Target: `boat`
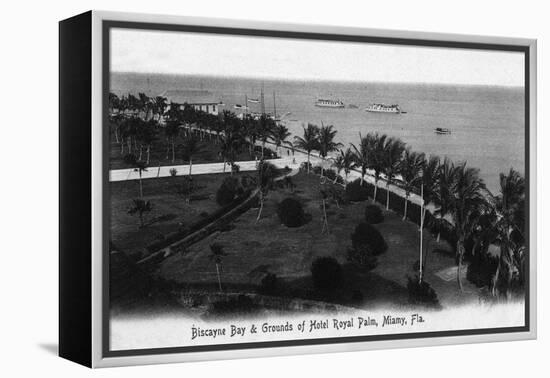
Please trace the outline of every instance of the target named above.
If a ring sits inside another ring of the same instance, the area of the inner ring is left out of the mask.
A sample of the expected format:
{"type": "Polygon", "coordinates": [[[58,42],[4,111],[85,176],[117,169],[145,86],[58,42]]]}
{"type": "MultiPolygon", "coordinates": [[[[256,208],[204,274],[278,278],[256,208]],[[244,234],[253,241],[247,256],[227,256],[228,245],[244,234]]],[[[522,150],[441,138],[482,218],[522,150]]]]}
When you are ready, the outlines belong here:
{"type": "Polygon", "coordinates": [[[434,132],[437,134],[451,134],[451,130],[447,128],[444,128],[438,127],[434,129],[434,132]]]}
{"type": "Polygon", "coordinates": [[[391,105],[382,104],[378,103],[376,103],[369,105],[365,110],[365,111],[370,112],[389,113],[398,114],[402,113],[400,108],[399,105],[395,104],[391,105]]]}
{"type": "Polygon", "coordinates": [[[251,98],[247,100],[249,101],[247,102],[252,103],[260,103],[260,100],[258,99],[251,98]]]}
{"type": "Polygon", "coordinates": [[[239,109],[246,110],[249,108],[247,106],[239,104],[235,104],[234,107],[235,109],[239,109]]]}
{"type": "Polygon", "coordinates": [[[345,107],[344,103],[340,100],[323,99],[319,99],[315,102],[315,106],[319,107],[336,108],[343,108],[345,107]]]}

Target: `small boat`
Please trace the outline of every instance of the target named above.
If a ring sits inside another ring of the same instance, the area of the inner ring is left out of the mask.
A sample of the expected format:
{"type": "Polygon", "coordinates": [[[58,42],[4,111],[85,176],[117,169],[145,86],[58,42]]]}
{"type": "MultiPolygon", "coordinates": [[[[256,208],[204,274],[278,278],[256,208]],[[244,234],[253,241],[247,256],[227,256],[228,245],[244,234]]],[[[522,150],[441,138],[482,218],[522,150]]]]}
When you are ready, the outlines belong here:
{"type": "Polygon", "coordinates": [[[315,102],[315,106],[319,107],[336,108],[343,108],[345,107],[344,103],[340,100],[323,99],[319,99],[315,102]]]}
{"type": "Polygon", "coordinates": [[[249,108],[247,106],[239,104],[235,104],[234,107],[235,109],[239,109],[246,110],[249,108]]]}
{"type": "Polygon", "coordinates": [[[399,114],[402,112],[398,104],[389,105],[377,103],[376,103],[369,105],[365,110],[365,111],[369,112],[388,113],[399,114]]]}
{"type": "Polygon", "coordinates": [[[437,134],[451,134],[451,130],[447,128],[442,128],[438,127],[433,131],[437,134]]]}
{"type": "Polygon", "coordinates": [[[260,103],[260,101],[261,100],[257,99],[250,98],[249,100],[248,98],[248,102],[253,103],[260,103]]]}

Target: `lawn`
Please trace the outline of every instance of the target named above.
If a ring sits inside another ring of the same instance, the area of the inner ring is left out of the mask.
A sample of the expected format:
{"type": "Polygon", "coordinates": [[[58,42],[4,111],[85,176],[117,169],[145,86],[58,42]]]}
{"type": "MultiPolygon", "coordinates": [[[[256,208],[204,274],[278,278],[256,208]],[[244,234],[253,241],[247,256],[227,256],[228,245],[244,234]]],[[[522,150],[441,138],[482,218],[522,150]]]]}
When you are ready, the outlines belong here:
{"type": "MultiPolygon", "coordinates": [[[[387,241],[388,250],[378,258],[378,266],[370,272],[364,271],[347,262],[347,249],[351,245],[350,236],[357,224],[363,220],[366,202],[337,206],[332,204],[328,210],[329,233],[322,233],[322,220],[320,182],[317,176],[301,173],[292,177],[297,189],[293,192],[282,188],[270,191],[260,221],[256,222],[257,209],[251,209],[234,221],[228,231],[214,234],[190,247],[186,252],[169,257],[163,262],[157,272],[160,277],[187,287],[216,290],[216,267],[210,256],[210,245],[215,242],[223,245],[227,254],[222,261],[222,282],[226,291],[254,290],[268,271],[275,274],[284,282],[284,295],[306,298],[362,307],[377,304],[405,305],[408,301],[407,276],[415,276],[414,265],[418,258],[419,235],[417,226],[410,222],[403,222],[401,217],[391,212],[385,212],[385,221],[376,226],[387,241]],[[333,256],[343,265],[344,283],[340,289],[321,293],[312,286],[310,269],[312,262],[319,256],[333,256]],[[294,197],[300,200],[311,219],[307,224],[297,228],[288,228],[281,224],[276,213],[276,205],[286,197],[294,197]]],[[[477,299],[477,289],[464,279],[465,293],[459,294],[456,280],[444,281],[434,273],[454,265],[452,250],[445,242],[437,243],[429,233],[424,239],[430,249],[438,249],[437,253],[429,253],[425,279],[435,288],[442,306],[477,299]]]]}
{"type": "MultiPolygon", "coordinates": [[[[128,210],[132,205],[132,200],[139,197],[139,184],[138,180],[115,182],[110,182],[111,220],[111,240],[116,247],[136,259],[145,256],[148,252],[146,247],[153,242],[163,238],[170,233],[181,230],[192,225],[220,208],[215,199],[216,192],[224,178],[230,175],[226,174],[198,175],[193,176],[195,189],[192,194],[192,198],[188,203],[178,188],[183,185],[187,177],[182,176],[150,179],[142,179],[144,200],[150,200],[153,206],[151,212],[146,215],[145,227],[140,228],[138,215],[128,215],[128,210]]],[[[245,173],[235,175],[245,175],[245,173]]]]}

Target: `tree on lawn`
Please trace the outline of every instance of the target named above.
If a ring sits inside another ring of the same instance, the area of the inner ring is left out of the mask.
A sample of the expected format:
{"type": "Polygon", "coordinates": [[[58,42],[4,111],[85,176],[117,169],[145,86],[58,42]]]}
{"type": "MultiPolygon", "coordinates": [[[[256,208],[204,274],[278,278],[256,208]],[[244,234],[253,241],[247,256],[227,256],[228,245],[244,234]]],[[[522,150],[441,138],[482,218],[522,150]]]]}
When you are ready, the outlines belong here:
{"type": "Polygon", "coordinates": [[[153,106],[153,113],[158,115],[158,121],[160,122],[165,112],[168,107],[167,99],[164,97],[160,96],[156,96],[154,99],[153,106]]]}
{"type": "Polygon", "coordinates": [[[221,269],[223,257],[227,256],[227,254],[224,250],[224,248],[221,244],[217,243],[214,243],[210,245],[211,254],[210,255],[210,259],[215,262],[218,284],[218,285],[220,293],[222,292],[221,277],[221,269]]]}
{"type": "Polygon", "coordinates": [[[336,184],[339,174],[343,169],[345,176],[345,183],[347,183],[349,174],[354,165],[355,157],[353,153],[350,148],[347,148],[346,151],[340,150],[337,156],[334,161],[334,165],[337,174],[335,178],[333,183],[336,184]]]}
{"type": "MultiPolygon", "coordinates": [[[[360,143],[358,147],[353,144],[351,144],[353,150],[354,158],[354,166],[360,167],[361,171],[361,187],[364,183],[364,177],[366,174],[367,170],[373,166],[373,161],[376,143],[378,142],[379,138],[378,134],[374,133],[369,133],[364,137],[360,135],[360,143]]],[[[375,192],[373,201],[376,197],[376,187],[375,192]]]]}
{"type": "Polygon", "coordinates": [[[260,160],[258,167],[257,176],[257,185],[259,190],[259,194],[260,206],[256,220],[256,222],[260,220],[265,200],[269,191],[273,186],[274,180],[277,174],[277,171],[274,165],[270,163],[263,160],[260,160]]]}
{"type": "Polygon", "coordinates": [[[138,198],[133,200],[133,205],[128,211],[129,215],[133,215],[137,214],[139,217],[140,224],[139,224],[141,229],[145,226],[144,221],[144,214],[150,212],[152,209],[152,203],[148,200],[146,201],[141,198],[138,198]]]}
{"type": "Polygon", "coordinates": [[[277,150],[277,153],[282,157],[280,152],[280,148],[283,144],[284,145],[292,147],[292,143],[287,140],[291,135],[287,127],[281,124],[276,124],[273,130],[272,137],[272,138],[277,150]]]}
{"type": "Polygon", "coordinates": [[[202,146],[198,138],[191,134],[184,139],[182,147],[183,147],[183,155],[188,159],[189,163],[189,178],[192,179],[192,163],[193,165],[192,159],[194,155],[201,151],[202,146]]]}
{"type": "Polygon", "coordinates": [[[433,214],[437,217],[436,221],[438,230],[437,241],[439,244],[441,235],[441,230],[445,224],[449,223],[444,219],[451,211],[452,192],[455,181],[456,169],[455,164],[448,158],[446,156],[441,164],[440,162],[437,177],[437,183],[436,190],[434,194],[434,202],[438,207],[433,214]]]}
{"type": "Polygon", "coordinates": [[[479,170],[475,168],[466,167],[466,163],[461,163],[455,170],[454,177],[454,181],[450,191],[449,210],[454,222],[454,230],[456,235],[457,281],[460,290],[462,291],[461,272],[462,263],[465,253],[465,243],[473,228],[472,223],[479,214],[479,210],[487,203],[485,198],[486,190],[484,182],[479,176],[479,170]]]}
{"type": "MultiPolygon", "coordinates": [[[[341,143],[333,141],[337,133],[337,132],[332,125],[322,125],[318,133],[318,147],[320,156],[324,159],[332,152],[338,150],[342,145],[341,143]]],[[[323,165],[321,165],[321,176],[323,176],[323,165]]]]}
{"type": "Polygon", "coordinates": [[[136,156],[133,154],[127,154],[124,159],[126,164],[127,164],[134,168],[134,172],[138,172],[139,176],[139,198],[141,199],[143,198],[142,177],[142,173],[147,170],[147,166],[144,161],[138,160],[136,156]]]}
{"type": "Polygon", "coordinates": [[[514,271],[518,273],[520,283],[522,283],[524,273],[525,247],[525,179],[516,171],[511,168],[508,174],[501,173],[499,193],[494,199],[494,207],[498,215],[496,225],[496,230],[498,234],[498,240],[500,247],[500,252],[499,261],[493,279],[493,286],[492,291],[495,296],[497,291],[497,286],[503,287],[507,298],[511,298],[511,290],[514,271]]]}
{"type": "Polygon", "coordinates": [[[271,118],[264,114],[262,114],[259,119],[257,124],[258,130],[258,136],[262,143],[261,158],[264,159],[264,153],[265,145],[268,139],[272,137],[275,127],[275,121],[271,118]]]}
{"type": "Polygon", "coordinates": [[[176,138],[177,138],[180,131],[180,126],[179,128],[180,123],[177,121],[172,120],[168,120],[166,123],[165,130],[165,135],[169,143],[169,145],[167,149],[167,154],[166,158],[168,159],[168,153],[170,149],[170,145],[172,149],[172,163],[176,162],[175,161],[175,144],[176,138]]]}
{"type": "Polygon", "coordinates": [[[405,149],[405,145],[400,139],[394,138],[388,138],[385,143],[383,159],[383,170],[386,176],[386,210],[389,210],[390,192],[390,186],[399,170],[399,166],[403,152],[405,149]]]}
{"type": "Polygon", "coordinates": [[[310,174],[310,165],[311,167],[310,159],[311,151],[319,149],[319,143],[318,139],[319,133],[319,129],[316,125],[308,123],[307,128],[303,126],[303,137],[295,136],[294,146],[303,150],[307,151],[307,173],[310,174]]]}
{"type": "Polygon", "coordinates": [[[404,184],[405,194],[405,199],[403,220],[405,221],[407,217],[408,202],[411,192],[422,179],[421,174],[425,158],[424,154],[411,151],[411,148],[406,148],[399,164],[399,172],[401,175],[402,180],[404,184]]]}

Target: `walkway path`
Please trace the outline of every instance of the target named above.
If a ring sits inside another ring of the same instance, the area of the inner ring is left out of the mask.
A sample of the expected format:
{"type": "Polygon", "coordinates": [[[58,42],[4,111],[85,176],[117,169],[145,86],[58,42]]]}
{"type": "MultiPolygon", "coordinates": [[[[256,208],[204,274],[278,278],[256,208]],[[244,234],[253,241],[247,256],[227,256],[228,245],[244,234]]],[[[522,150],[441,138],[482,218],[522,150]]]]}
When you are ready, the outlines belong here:
{"type": "MultiPolygon", "coordinates": [[[[278,148],[283,158],[267,160],[278,168],[288,167],[294,170],[298,169],[302,163],[307,162],[307,152],[283,146],[278,148]]],[[[142,172],[142,179],[165,177],[171,176],[170,169],[176,169],[176,175],[179,176],[187,175],[189,171],[189,165],[177,165],[173,166],[149,167],[146,171],[142,172]]],[[[230,166],[222,162],[216,163],[193,164],[192,171],[192,175],[214,174],[218,173],[229,172],[230,166]]],[[[139,173],[131,169],[109,170],[109,181],[113,182],[139,179],[139,173]]],[[[330,159],[321,158],[318,154],[310,153],[310,161],[313,166],[322,165],[325,169],[330,168],[332,164],[330,159]]],[[[258,161],[240,161],[236,163],[243,172],[256,170],[258,161]]],[[[405,197],[405,190],[395,184],[389,184],[389,191],[403,198],[405,197]]],[[[360,170],[351,170],[348,176],[347,182],[351,182],[361,177],[360,170]]],[[[373,171],[368,171],[364,178],[366,182],[374,185],[375,181],[373,171]]],[[[409,201],[418,205],[422,203],[419,195],[411,193],[409,197],[409,201]]],[[[381,177],[378,181],[379,188],[387,188],[385,179],[381,177]]],[[[436,208],[431,204],[427,204],[427,210],[433,213],[436,208]]],[[[270,142],[265,143],[272,148],[276,146],[270,142]]],[[[186,127],[198,132],[200,130],[194,127],[186,127]]],[[[207,130],[201,132],[216,134],[207,130]]],[[[261,146],[261,142],[257,141],[256,145],[261,146]]]]}

